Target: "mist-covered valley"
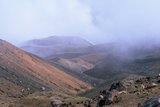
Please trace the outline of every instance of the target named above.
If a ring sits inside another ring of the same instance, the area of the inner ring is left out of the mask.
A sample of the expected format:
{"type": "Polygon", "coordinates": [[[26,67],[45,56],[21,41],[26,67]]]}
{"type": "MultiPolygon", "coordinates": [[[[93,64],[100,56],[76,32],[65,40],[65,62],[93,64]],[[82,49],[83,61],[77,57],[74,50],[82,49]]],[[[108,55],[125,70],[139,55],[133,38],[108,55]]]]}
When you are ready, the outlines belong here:
{"type": "Polygon", "coordinates": [[[147,94],[147,96],[151,98],[158,95],[159,91],[160,48],[157,43],[143,44],[138,44],[126,45],[126,43],[114,42],[108,42],[100,44],[94,44],[90,41],[84,39],[80,37],[70,36],[51,36],[46,38],[29,40],[23,43],[18,47],[15,46],[4,40],[0,41],[1,46],[0,49],[0,56],[1,60],[0,65],[1,92],[1,99],[2,97],[1,106],[13,105],[17,107],[23,106],[27,107],[26,102],[30,102],[30,107],[34,107],[38,105],[45,106],[52,106],[59,105],[63,107],[68,106],[92,106],[101,105],[109,106],[115,104],[123,107],[135,100],[132,105],[136,107],[139,103],[144,101],[146,97],[140,90],[144,88],[147,94]],[[122,104],[122,101],[127,100],[124,98],[129,98],[127,103],[122,104]],[[98,98],[99,94],[101,96],[105,96],[105,98],[98,98]],[[109,96],[107,98],[108,93],[112,98],[111,100],[109,96]],[[152,90],[148,89],[147,87],[151,87],[152,90]],[[135,93],[140,93],[139,95],[135,95],[135,93]],[[31,99],[35,99],[35,101],[31,101],[31,99]],[[133,95],[133,98],[128,97],[133,95]],[[105,103],[100,102],[105,100],[105,103]],[[129,83],[131,85],[125,85],[129,83]],[[119,98],[121,99],[114,99],[119,98]]]}
{"type": "Polygon", "coordinates": [[[160,17],[159,13],[160,7],[160,0],[136,0],[132,1],[124,0],[106,0],[99,1],[93,0],[29,0],[25,1],[17,0],[1,0],[0,3],[0,82],[0,107],[160,107],[160,30],[160,17]]]}
{"type": "Polygon", "coordinates": [[[87,83],[91,84],[94,88],[86,93],[84,95],[92,98],[96,96],[94,95],[97,95],[99,90],[103,90],[108,89],[111,84],[116,82],[126,80],[124,79],[130,78],[134,79],[147,76],[151,77],[159,74],[159,70],[160,47],[154,43],[149,45],[147,43],[146,45],[142,44],[138,46],[136,45],[129,46],[125,46],[125,42],[124,44],[114,43],[92,44],[88,41],[82,38],[77,38],[69,36],[70,37],[64,36],[65,37],[52,36],[52,37],[41,39],[34,40],[30,41],[25,44],[21,48],[29,52],[36,54],[45,59],[50,63],[55,66],[67,73],[87,83]],[[42,46],[45,53],[44,55],[43,52],[38,52],[38,50],[42,50],[42,46]],[[57,52],[54,48],[58,46],[58,50],[57,52]],[[47,40],[48,39],[47,45],[44,45],[47,40]],[[61,38],[70,38],[64,40],[61,38]],[[52,47],[53,48],[48,48],[48,47],[52,47]],[[54,41],[56,41],[55,43],[54,45],[54,41]]]}

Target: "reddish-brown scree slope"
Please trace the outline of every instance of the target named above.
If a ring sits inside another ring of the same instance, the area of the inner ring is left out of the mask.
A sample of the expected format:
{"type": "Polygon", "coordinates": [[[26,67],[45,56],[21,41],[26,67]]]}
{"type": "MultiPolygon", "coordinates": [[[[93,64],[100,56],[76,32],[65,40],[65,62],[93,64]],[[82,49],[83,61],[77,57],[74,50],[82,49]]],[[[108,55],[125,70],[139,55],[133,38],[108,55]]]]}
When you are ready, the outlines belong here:
{"type": "Polygon", "coordinates": [[[54,91],[58,90],[63,91],[67,93],[71,93],[74,94],[93,88],[88,84],[83,82],[71,76],[51,65],[46,61],[36,56],[26,52],[18,48],[3,40],[0,40],[0,79],[4,81],[0,81],[0,96],[1,94],[6,92],[11,93],[13,88],[18,90],[18,89],[22,91],[26,89],[30,90],[30,92],[33,92],[42,90],[54,90],[54,91]],[[8,91],[6,89],[7,87],[8,91]],[[11,89],[9,88],[12,87],[11,89]]]}

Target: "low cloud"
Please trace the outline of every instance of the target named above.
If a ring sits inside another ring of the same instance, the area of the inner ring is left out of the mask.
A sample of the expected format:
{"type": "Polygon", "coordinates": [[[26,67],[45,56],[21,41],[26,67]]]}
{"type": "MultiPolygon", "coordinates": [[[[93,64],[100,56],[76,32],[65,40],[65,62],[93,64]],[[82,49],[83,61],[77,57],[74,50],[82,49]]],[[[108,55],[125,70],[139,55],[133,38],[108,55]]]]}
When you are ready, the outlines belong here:
{"type": "Polygon", "coordinates": [[[114,42],[125,43],[129,45],[136,45],[148,43],[153,44],[159,44],[160,36],[160,16],[159,12],[160,8],[160,1],[158,0],[150,1],[152,0],[103,0],[99,1],[95,0],[29,0],[25,1],[19,0],[0,0],[0,7],[0,38],[3,38],[13,43],[18,43],[27,40],[35,38],[41,38],[50,36],[55,35],[63,35],[80,36],[96,43],[110,42],[114,42]]]}

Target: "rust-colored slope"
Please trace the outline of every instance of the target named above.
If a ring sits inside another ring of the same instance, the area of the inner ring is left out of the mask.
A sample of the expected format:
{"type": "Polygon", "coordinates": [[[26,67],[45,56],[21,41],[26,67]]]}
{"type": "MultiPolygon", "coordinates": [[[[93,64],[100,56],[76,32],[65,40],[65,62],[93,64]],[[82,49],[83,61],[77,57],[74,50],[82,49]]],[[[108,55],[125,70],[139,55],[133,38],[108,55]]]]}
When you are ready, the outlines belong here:
{"type": "Polygon", "coordinates": [[[48,60],[54,63],[56,63],[65,68],[73,71],[82,73],[89,70],[93,69],[95,67],[96,63],[98,63],[103,60],[103,59],[107,57],[107,54],[105,53],[100,52],[98,53],[97,51],[96,53],[92,53],[91,55],[91,53],[83,55],[78,56],[73,58],[65,58],[61,57],[55,58],[52,59],[52,56],[51,56],[47,58],[48,60]]]}
{"type": "Polygon", "coordinates": [[[57,60],[57,63],[62,66],[73,71],[80,72],[81,73],[88,70],[92,69],[92,68],[95,66],[83,60],[79,59],[73,59],[75,60],[69,59],[59,58],[59,60],[57,60]]]}
{"type": "Polygon", "coordinates": [[[75,93],[85,91],[86,89],[90,89],[91,87],[90,85],[83,82],[71,76],[56,68],[49,64],[44,60],[40,58],[29,53],[25,52],[18,48],[17,48],[14,46],[5,41],[1,40],[0,41],[0,77],[12,82],[13,83],[26,88],[29,87],[30,90],[34,92],[35,91],[39,90],[43,87],[45,87],[46,90],[59,90],[70,93],[75,93]]]}

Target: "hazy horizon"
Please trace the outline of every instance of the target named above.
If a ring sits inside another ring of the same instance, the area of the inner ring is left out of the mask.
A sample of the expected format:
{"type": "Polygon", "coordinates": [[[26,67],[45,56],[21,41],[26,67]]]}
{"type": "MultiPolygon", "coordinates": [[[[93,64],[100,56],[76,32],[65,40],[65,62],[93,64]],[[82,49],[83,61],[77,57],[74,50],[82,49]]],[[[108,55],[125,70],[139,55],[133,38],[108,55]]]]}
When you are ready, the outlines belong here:
{"type": "Polygon", "coordinates": [[[104,0],[100,1],[92,0],[31,0],[23,1],[19,0],[0,0],[0,7],[0,39],[4,39],[16,45],[23,42],[28,40],[49,37],[55,35],[60,36],[58,35],[67,36],[78,36],[86,39],[90,41],[95,43],[114,42],[124,43],[124,42],[128,45],[151,44],[159,44],[160,34],[160,17],[159,13],[160,7],[159,8],[160,2],[159,0],[150,1],[152,0],[136,0],[132,1],[124,0],[119,1],[119,0],[104,0]]]}

